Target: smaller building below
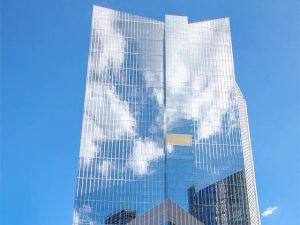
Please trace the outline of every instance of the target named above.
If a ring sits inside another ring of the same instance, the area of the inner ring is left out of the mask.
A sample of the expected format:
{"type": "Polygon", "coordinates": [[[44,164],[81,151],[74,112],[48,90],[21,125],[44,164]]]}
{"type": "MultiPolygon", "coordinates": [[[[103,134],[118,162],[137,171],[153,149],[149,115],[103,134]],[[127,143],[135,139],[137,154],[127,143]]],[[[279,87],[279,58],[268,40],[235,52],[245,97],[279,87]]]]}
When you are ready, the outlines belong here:
{"type": "Polygon", "coordinates": [[[105,220],[105,224],[110,225],[124,225],[131,221],[132,220],[136,218],[136,212],[131,210],[125,209],[120,209],[107,216],[105,220]]]}

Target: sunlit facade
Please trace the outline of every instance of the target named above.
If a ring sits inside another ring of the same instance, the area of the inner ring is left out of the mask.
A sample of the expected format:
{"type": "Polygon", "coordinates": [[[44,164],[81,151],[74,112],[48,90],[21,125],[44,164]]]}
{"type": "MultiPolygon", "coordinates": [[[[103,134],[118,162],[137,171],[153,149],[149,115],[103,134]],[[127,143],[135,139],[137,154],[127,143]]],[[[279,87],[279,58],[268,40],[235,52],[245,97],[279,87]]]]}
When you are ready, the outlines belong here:
{"type": "Polygon", "coordinates": [[[94,5],[87,77],[78,174],[73,221],[73,225],[127,224],[132,225],[164,225],[168,224],[193,225],[256,225],[260,224],[246,106],[245,100],[235,81],[229,19],[225,18],[192,23],[188,23],[188,17],[166,15],[163,22],[101,7],[94,5]]]}

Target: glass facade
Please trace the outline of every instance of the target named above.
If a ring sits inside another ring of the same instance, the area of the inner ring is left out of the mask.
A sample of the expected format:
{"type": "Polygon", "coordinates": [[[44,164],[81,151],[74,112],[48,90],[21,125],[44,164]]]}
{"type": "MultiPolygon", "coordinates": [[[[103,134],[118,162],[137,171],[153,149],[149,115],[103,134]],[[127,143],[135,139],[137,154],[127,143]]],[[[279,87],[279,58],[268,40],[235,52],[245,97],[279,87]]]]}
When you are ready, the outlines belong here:
{"type": "Polygon", "coordinates": [[[188,24],[188,17],[166,15],[164,22],[138,16],[101,7],[94,5],[87,77],[78,174],[73,221],[73,225],[123,224],[134,225],[163,225],[167,224],[196,225],[256,225],[260,224],[246,107],[243,96],[235,81],[230,31],[229,18],[224,18],[188,24]]]}

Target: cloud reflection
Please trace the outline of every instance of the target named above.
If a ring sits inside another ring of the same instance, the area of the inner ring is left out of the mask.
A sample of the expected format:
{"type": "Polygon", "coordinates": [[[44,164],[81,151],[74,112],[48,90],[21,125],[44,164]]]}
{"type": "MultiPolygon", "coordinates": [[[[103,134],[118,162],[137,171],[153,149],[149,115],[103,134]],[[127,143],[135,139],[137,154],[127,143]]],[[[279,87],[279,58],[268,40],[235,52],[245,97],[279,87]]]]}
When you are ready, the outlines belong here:
{"type": "Polygon", "coordinates": [[[234,99],[234,75],[232,57],[231,49],[224,50],[224,45],[216,45],[216,43],[221,43],[224,38],[224,32],[220,31],[224,24],[224,20],[215,20],[196,23],[189,26],[189,33],[188,37],[189,49],[188,53],[190,60],[188,63],[189,67],[184,63],[186,60],[186,54],[181,54],[180,49],[178,51],[174,48],[169,61],[174,64],[169,66],[176,68],[168,78],[167,102],[174,110],[168,113],[168,126],[172,127],[175,122],[181,119],[192,119],[198,124],[196,140],[209,138],[211,135],[222,132],[222,118],[226,113],[230,113],[231,124],[233,125],[236,120],[233,109],[235,104],[234,99]],[[180,99],[183,99],[188,102],[183,106],[180,99]],[[220,74],[220,71],[227,71],[228,75],[220,74]],[[213,48],[209,47],[211,44],[215,44],[213,48]],[[187,109],[185,105],[191,106],[187,109]],[[203,32],[201,36],[198,32],[203,32]],[[206,43],[212,41],[213,39],[213,43],[206,43]],[[201,25],[205,23],[205,27],[201,25]]]}
{"type": "Polygon", "coordinates": [[[144,140],[142,141],[136,141],[134,145],[133,152],[131,156],[131,160],[130,160],[128,165],[133,171],[135,175],[141,176],[148,175],[154,172],[150,168],[150,163],[154,161],[159,159],[164,156],[164,152],[163,148],[159,147],[156,142],[155,142],[148,140],[144,140]]]}
{"type": "MultiPolygon", "coordinates": [[[[139,51],[145,53],[143,60],[138,59],[137,65],[141,70],[145,88],[149,92],[143,92],[139,97],[145,101],[151,92],[157,101],[150,106],[144,105],[136,107],[131,104],[126,97],[131,90],[130,83],[126,84],[125,74],[121,70],[127,60],[125,53],[128,46],[128,42],[124,35],[127,31],[116,22],[116,11],[100,8],[102,19],[94,18],[93,39],[90,52],[88,78],[86,93],[81,151],[80,155],[85,165],[89,165],[99,152],[99,143],[117,141],[123,139],[134,141],[126,168],[132,170],[135,175],[143,176],[152,173],[151,163],[163,158],[163,150],[161,145],[154,139],[140,133],[145,128],[154,136],[163,130],[163,66],[161,62],[163,58],[163,50],[161,46],[161,56],[157,56],[157,46],[150,48],[144,49],[144,40],[134,39],[135,43],[139,51]],[[144,121],[140,121],[137,117],[141,113],[138,109],[148,111],[153,110],[158,112],[154,120],[146,126],[144,121]],[[123,83],[124,87],[118,89],[116,83],[123,83]],[[154,67],[158,71],[153,71],[154,67]]],[[[188,26],[188,48],[189,62],[179,48],[174,48],[170,57],[168,67],[175,68],[167,79],[167,106],[170,105],[174,110],[168,111],[167,125],[171,127],[181,120],[192,120],[198,125],[195,136],[197,140],[208,138],[212,135],[222,132],[223,118],[226,113],[234,126],[236,119],[234,112],[234,79],[231,50],[224,51],[222,45],[207,49],[211,44],[221,42],[224,37],[224,33],[217,31],[211,27],[216,25],[224,26],[223,21],[205,21],[206,31],[202,26],[202,21],[197,28],[194,24],[188,26]],[[229,71],[228,77],[220,75],[220,71],[229,71]],[[206,32],[200,36],[198,32],[206,32]],[[181,104],[183,99],[187,104],[181,104]],[[213,43],[206,43],[209,39],[213,43]],[[224,59],[228,61],[222,65],[224,59]]],[[[111,161],[103,160],[98,163],[99,172],[105,177],[109,176],[109,171],[117,169],[112,158],[111,161]]],[[[163,44],[157,41],[157,45],[163,44]]]]}

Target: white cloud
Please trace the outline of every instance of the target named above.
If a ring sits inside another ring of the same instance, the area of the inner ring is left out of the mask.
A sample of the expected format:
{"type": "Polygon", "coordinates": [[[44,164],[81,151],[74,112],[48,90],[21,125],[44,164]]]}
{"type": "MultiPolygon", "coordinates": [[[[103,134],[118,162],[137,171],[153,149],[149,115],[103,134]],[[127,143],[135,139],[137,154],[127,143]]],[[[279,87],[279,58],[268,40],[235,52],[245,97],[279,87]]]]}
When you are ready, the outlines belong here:
{"type": "Polygon", "coordinates": [[[135,118],[131,114],[129,107],[129,105],[126,101],[122,101],[116,91],[114,85],[107,85],[99,83],[94,84],[89,84],[87,88],[86,95],[88,96],[87,105],[85,111],[85,115],[92,120],[94,130],[94,134],[98,139],[103,140],[118,140],[126,135],[127,136],[131,136],[135,134],[135,118]]]}
{"type": "Polygon", "coordinates": [[[150,163],[154,161],[159,159],[164,156],[164,152],[163,148],[159,147],[156,142],[155,142],[148,140],[143,140],[139,141],[136,141],[134,145],[132,155],[128,165],[133,171],[135,175],[142,176],[147,175],[152,173],[153,171],[150,170],[150,163]]]}
{"type": "Polygon", "coordinates": [[[279,207],[274,206],[276,207],[269,207],[266,209],[264,211],[261,215],[264,217],[267,217],[273,214],[278,208],[279,207]]]}
{"type": "MultiPolygon", "coordinates": [[[[180,119],[191,119],[195,121],[199,124],[197,128],[197,139],[204,139],[216,133],[221,132],[222,126],[222,119],[225,114],[229,113],[230,124],[235,125],[236,118],[233,114],[233,100],[232,95],[235,87],[233,65],[231,61],[232,57],[230,48],[224,51],[224,45],[216,45],[224,39],[224,33],[219,33],[212,29],[205,29],[201,28],[197,29],[190,25],[188,37],[189,49],[192,49],[187,53],[190,59],[187,63],[187,55],[180,49],[176,48],[172,48],[172,54],[168,55],[169,59],[167,62],[171,70],[167,75],[167,105],[173,108],[169,112],[167,109],[168,126],[171,127],[180,119]],[[214,40],[212,49],[209,41],[214,40]],[[203,35],[198,33],[203,31],[203,35]],[[223,73],[227,71],[227,76],[223,73]],[[186,104],[181,104],[183,100],[186,104]]],[[[208,21],[206,21],[205,27],[214,26],[208,21]]],[[[223,23],[213,21],[212,23],[223,23]]],[[[198,25],[202,26],[201,21],[198,25]]]]}
{"type": "Polygon", "coordinates": [[[99,171],[103,176],[107,178],[107,177],[111,176],[111,171],[113,171],[116,167],[115,163],[111,160],[103,160],[98,166],[99,171]]]}
{"type": "MultiPolygon", "coordinates": [[[[98,79],[106,79],[105,83],[110,79],[123,79],[117,68],[121,67],[124,61],[124,54],[126,46],[126,41],[118,28],[112,23],[115,16],[114,11],[100,8],[96,16],[107,18],[99,20],[94,19],[94,27],[93,34],[100,46],[93,44],[91,53],[89,64],[89,75],[86,94],[82,140],[80,154],[84,161],[85,165],[89,165],[92,159],[99,150],[100,141],[117,140],[137,136],[136,121],[130,111],[128,102],[122,100],[113,85],[99,82],[91,82],[91,75],[98,79]],[[103,78],[107,69],[114,67],[112,77],[103,78]]],[[[222,130],[222,116],[230,111],[232,106],[231,99],[234,83],[229,81],[225,81],[225,77],[219,76],[203,76],[205,67],[212,74],[218,74],[220,70],[224,70],[224,65],[220,64],[221,60],[216,63],[215,59],[219,60],[221,56],[227,59],[232,55],[225,51],[216,45],[214,52],[205,50],[206,40],[221,40],[223,36],[205,31],[206,39],[199,39],[199,35],[193,34],[194,30],[189,28],[189,43],[198,43],[197,47],[188,47],[193,50],[188,53],[190,58],[198,59],[195,63],[188,61],[182,51],[174,48],[168,66],[174,69],[168,77],[167,102],[174,110],[168,112],[168,126],[172,126],[177,121],[181,119],[191,119],[200,124],[197,129],[197,139],[206,138],[222,130]],[[199,70],[199,62],[206,62],[203,72],[199,70]],[[186,102],[190,107],[185,107],[182,101],[186,102]],[[197,89],[199,94],[194,94],[197,89]]],[[[136,141],[132,150],[131,160],[127,167],[133,170],[136,175],[143,176],[151,173],[150,163],[163,157],[163,149],[153,141],[147,140],[136,141]]],[[[159,60],[150,60],[146,59],[139,63],[145,70],[143,75],[146,82],[146,87],[152,89],[158,103],[158,107],[162,115],[163,93],[162,87],[163,79],[162,73],[150,71],[154,68],[160,68],[159,60]]],[[[106,177],[117,167],[113,161],[105,160],[98,164],[99,172],[106,177]]],[[[156,125],[149,128],[153,132],[163,128],[162,118],[160,114],[156,119],[156,125]]],[[[227,62],[225,70],[233,72],[232,64],[227,62]]],[[[229,116],[234,120],[235,116],[229,116]]]]}
{"type": "MultiPolygon", "coordinates": [[[[232,59],[231,50],[224,51],[224,45],[218,45],[217,43],[222,43],[225,33],[220,33],[212,29],[194,29],[192,25],[189,30],[191,34],[189,37],[190,49],[194,49],[190,53],[193,60],[190,67],[198,69],[191,72],[193,83],[191,84],[193,92],[198,94],[193,94],[191,99],[192,111],[192,118],[198,122],[197,137],[198,139],[207,138],[216,133],[221,132],[222,126],[222,118],[225,113],[231,113],[232,101],[231,95],[234,90],[234,78],[232,61],[227,61],[232,59]],[[214,40],[213,44],[213,48],[209,45],[210,40],[214,40]],[[228,78],[223,72],[226,72],[232,77],[228,78]],[[198,32],[204,32],[201,34],[198,32]],[[201,66],[199,68],[199,62],[201,66]]],[[[207,21],[198,23],[201,26],[205,26],[209,28],[216,25],[216,23],[222,26],[223,21],[207,21]]],[[[233,119],[236,117],[229,117],[233,119]]]]}
{"type": "Polygon", "coordinates": [[[127,102],[121,100],[117,94],[114,86],[110,85],[110,86],[99,83],[94,83],[92,84],[88,84],[86,90],[86,99],[84,115],[83,131],[82,135],[81,156],[86,164],[88,164],[98,150],[97,142],[109,140],[118,140],[124,137],[131,137],[135,135],[135,129],[136,123],[135,118],[130,114],[129,105],[127,102]]]}
{"type": "Polygon", "coordinates": [[[98,49],[95,53],[91,55],[89,66],[100,74],[104,71],[109,67],[113,67],[116,68],[120,67],[123,63],[124,59],[124,52],[126,45],[125,37],[121,34],[113,24],[115,17],[116,13],[112,10],[106,9],[99,9],[98,7],[99,13],[99,17],[104,19],[95,19],[93,22],[94,27],[93,31],[95,36],[94,35],[94,39],[98,41],[94,43],[93,49],[98,49]]]}
{"type": "MultiPolygon", "coordinates": [[[[147,88],[151,88],[153,89],[153,93],[156,98],[158,105],[158,106],[162,107],[163,103],[163,74],[158,72],[154,72],[149,70],[143,71],[145,82],[146,80],[146,86],[147,88]]],[[[156,64],[149,66],[151,68],[158,68],[156,64]]],[[[148,61],[151,62],[151,60],[148,61]]],[[[147,62],[146,59],[145,61],[147,62]]]]}
{"type": "Polygon", "coordinates": [[[88,205],[83,205],[82,207],[77,210],[77,209],[74,210],[73,219],[73,225],[87,224],[90,225],[96,225],[97,223],[90,218],[90,213],[92,212],[92,208],[88,205]]]}
{"type": "MultiPolygon", "coordinates": [[[[114,68],[111,74],[114,77],[109,77],[105,78],[107,83],[111,78],[121,81],[122,77],[119,70],[124,62],[124,54],[126,46],[126,41],[118,28],[113,23],[115,16],[114,11],[96,7],[95,12],[93,35],[96,42],[93,44],[89,62],[89,75],[86,90],[86,96],[81,151],[81,156],[84,160],[85,165],[89,165],[91,161],[99,150],[97,143],[105,141],[121,140],[123,137],[128,138],[136,135],[136,121],[129,109],[129,105],[126,101],[122,101],[116,91],[115,87],[111,84],[104,84],[100,82],[92,82],[91,78],[102,79],[105,75],[108,68],[114,68]],[[97,17],[106,18],[98,20],[97,17]]],[[[158,147],[155,142],[148,140],[136,141],[132,150],[131,160],[126,167],[132,169],[136,175],[145,175],[151,173],[149,166],[151,162],[158,159],[163,156],[163,149],[158,147]]],[[[162,105],[163,96],[162,87],[163,77],[160,73],[150,72],[152,68],[157,68],[158,65],[149,64],[150,60],[144,60],[144,65],[140,64],[145,70],[144,75],[147,88],[152,88],[155,97],[160,105],[162,105]]],[[[98,171],[107,178],[116,167],[114,160],[104,160],[98,164],[98,171]]]]}
{"type": "MultiPolygon", "coordinates": [[[[124,61],[124,54],[126,46],[126,41],[120,31],[114,23],[116,15],[115,11],[99,7],[94,7],[93,32],[93,40],[89,62],[88,80],[86,88],[85,108],[84,115],[83,130],[81,148],[80,154],[86,165],[89,165],[91,160],[99,150],[98,143],[102,141],[114,140],[118,140],[124,137],[130,137],[135,135],[135,128],[136,124],[135,119],[130,112],[129,105],[126,101],[121,100],[120,96],[117,94],[116,89],[109,81],[113,77],[106,78],[106,71],[110,68],[114,68],[111,75],[116,79],[123,79],[120,75],[119,71],[124,61]],[[101,80],[105,79],[105,82],[101,82],[101,80]],[[97,82],[92,79],[98,79],[97,82]]],[[[112,166],[105,162],[98,167],[103,176],[107,174],[107,166],[112,166]]]]}
{"type": "Polygon", "coordinates": [[[186,54],[179,49],[174,48],[171,54],[168,55],[169,59],[167,59],[167,64],[170,70],[167,71],[166,85],[167,103],[166,101],[167,107],[167,126],[172,127],[177,120],[181,119],[191,119],[191,113],[190,107],[187,107],[187,104],[182,104],[190,102],[191,95],[191,83],[188,65],[186,58],[186,54]]]}

